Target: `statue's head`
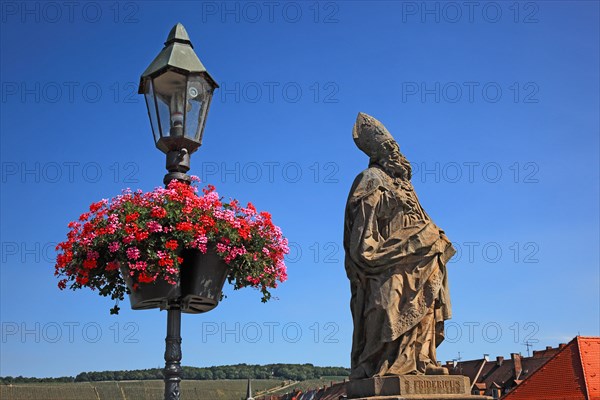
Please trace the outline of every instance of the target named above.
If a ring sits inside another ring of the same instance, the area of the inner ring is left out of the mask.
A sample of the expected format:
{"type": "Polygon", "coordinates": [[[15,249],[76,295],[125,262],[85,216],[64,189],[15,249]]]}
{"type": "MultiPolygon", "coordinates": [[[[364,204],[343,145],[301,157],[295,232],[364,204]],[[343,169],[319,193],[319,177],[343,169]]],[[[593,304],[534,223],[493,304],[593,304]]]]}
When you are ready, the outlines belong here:
{"type": "Polygon", "coordinates": [[[371,116],[363,113],[359,113],[355,124],[353,128],[353,138],[358,148],[370,157],[370,164],[376,164],[383,168],[389,175],[407,180],[411,180],[411,167],[409,162],[400,151],[399,147],[393,137],[381,122],[371,116]]]}

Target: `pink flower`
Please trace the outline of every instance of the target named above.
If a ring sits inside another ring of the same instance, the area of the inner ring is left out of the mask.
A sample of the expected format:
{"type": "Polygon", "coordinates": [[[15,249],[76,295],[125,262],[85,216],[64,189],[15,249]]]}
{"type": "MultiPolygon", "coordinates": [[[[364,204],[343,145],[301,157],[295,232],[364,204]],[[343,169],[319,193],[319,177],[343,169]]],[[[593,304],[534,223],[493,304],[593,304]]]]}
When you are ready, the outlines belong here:
{"type": "Polygon", "coordinates": [[[191,244],[191,247],[197,249],[203,253],[205,254],[207,251],[207,245],[208,239],[206,236],[202,235],[197,237],[196,237],[191,244]]]}
{"type": "Polygon", "coordinates": [[[126,253],[128,258],[130,259],[137,260],[140,256],[140,252],[138,248],[134,247],[131,247],[127,249],[126,253]]]}
{"type": "Polygon", "coordinates": [[[227,255],[225,256],[224,261],[228,264],[239,255],[243,255],[247,253],[246,247],[242,246],[240,247],[233,247],[228,249],[229,251],[227,255]]]}
{"type": "Polygon", "coordinates": [[[115,241],[109,244],[108,248],[111,253],[114,252],[118,251],[120,247],[120,243],[115,241]]]}
{"type": "Polygon", "coordinates": [[[178,271],[176,268],[169,266],[166,267],[167,272],[173,275],[175,275],[179,272],[178,271]]]}
{"type": "Polygon", "coordinates": [[[163,231],[163,227],[156,221],[149,221],[146,225],[149,231],[154,233],[163,231]]]}
{"type": "Polygon", "coordinates": [[[219,243],[217,243],[216,247],[218,252],[222,253],[227,251],[228,249],[228,248],[225,244],[219,243]]]}
{"type": "Polygon", "coordinates": [[[129,235],[123,238],[123,243],[125,244],[129,244],[135,240],[135,236],[133,235],[129,235]]]}
{"type": "Polygon", "coordinates": [[[134,263],[129,263],[129,268],[132,270],[144,271],[146,269],[147,265],[148,264],[144,261],[138,261],[134,263]]]}

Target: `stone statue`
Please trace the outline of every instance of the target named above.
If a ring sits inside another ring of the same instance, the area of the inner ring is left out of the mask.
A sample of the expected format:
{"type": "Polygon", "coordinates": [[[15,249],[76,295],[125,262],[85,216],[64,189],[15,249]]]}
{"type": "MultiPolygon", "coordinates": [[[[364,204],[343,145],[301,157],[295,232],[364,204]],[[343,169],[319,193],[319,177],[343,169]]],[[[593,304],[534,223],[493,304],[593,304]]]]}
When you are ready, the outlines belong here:
{"type": "Polygon", "coordinates": [[[357,147],[370,157],[369,167],[358,175],[353,184],[347,201],[344,230],[345,267],[351,286],[351,309],[354,325],[351,361],[351,380],[392,375],[438,375],[447,374],[447,370],[437,364],[436,349],[443,339],[444,321],[452,317],[447,279],[446,264],[455,253],[451,243],[440,228],[435,225],[421,206],[411,183],[411,166],[386,128],[377,119],[360,112],[353,129],[353,137],[357,147]]]}

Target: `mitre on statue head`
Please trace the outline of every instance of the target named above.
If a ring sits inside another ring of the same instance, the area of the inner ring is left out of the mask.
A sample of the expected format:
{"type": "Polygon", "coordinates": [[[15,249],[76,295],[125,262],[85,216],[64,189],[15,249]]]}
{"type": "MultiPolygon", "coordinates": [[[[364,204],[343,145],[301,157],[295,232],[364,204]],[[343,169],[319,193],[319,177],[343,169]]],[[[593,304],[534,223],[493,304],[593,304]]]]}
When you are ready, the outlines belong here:
{"type": "Polygon", "coordinates": [[[370,157],[375,157],[380,154],[383,147],[383,143],[390,141],[394,141],[393,137],[381,122],[371,116],[361,112],[359,112],[352,132],[353,138],[358,148],[370,157]]]}

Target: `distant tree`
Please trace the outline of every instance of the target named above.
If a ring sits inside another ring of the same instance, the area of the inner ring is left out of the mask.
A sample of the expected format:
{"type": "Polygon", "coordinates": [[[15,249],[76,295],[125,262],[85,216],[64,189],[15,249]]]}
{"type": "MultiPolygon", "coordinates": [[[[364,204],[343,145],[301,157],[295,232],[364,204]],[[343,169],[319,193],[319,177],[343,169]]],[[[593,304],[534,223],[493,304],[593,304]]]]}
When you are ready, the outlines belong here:
{"type": "Polygon", "coordinates": [[[213,379],[226,379],[227,377],[225,371],[217,369],[212,371],[213,375],[213,379]]]}
{"type": "Polygon", "coordinates": [[[87,382],[89,381],[89,377],[88,373],[84,372],[79,374],[78,374],[75,379],[76,382],[87,382]]]}

